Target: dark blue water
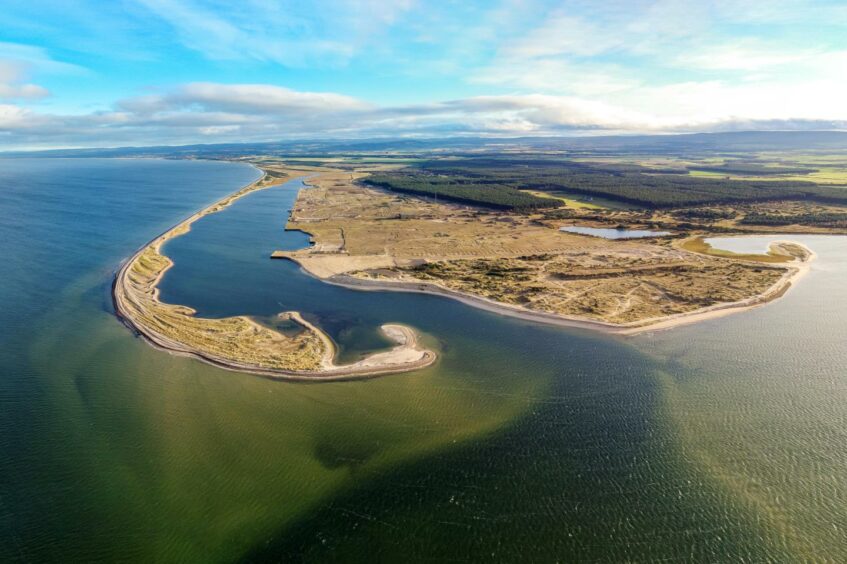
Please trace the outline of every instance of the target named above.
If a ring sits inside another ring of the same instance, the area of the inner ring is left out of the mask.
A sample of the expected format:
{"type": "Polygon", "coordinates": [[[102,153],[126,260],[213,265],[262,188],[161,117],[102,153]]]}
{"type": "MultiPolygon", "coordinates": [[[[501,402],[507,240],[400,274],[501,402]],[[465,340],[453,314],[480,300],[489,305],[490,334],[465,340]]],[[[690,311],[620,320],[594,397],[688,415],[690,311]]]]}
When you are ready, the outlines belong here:
{"type": "Polygon", "coordinates": [[[844,316],[831,303],[845,303],[845,252],[837,240],[814,241],[821,255],[818,269],[784,300],[760,311],[630,341],[504,319],[442,298],[412,294],[362,293],[329,286],[303,274],[294,264],[268,259],[270,251],[301,246],[307,238],[283,230],[296,185],[261,191],[195,223],[191,233],[171,241],[164,251],[177,262],[162,281],[163,298],[213,316],[299,310],[327,329],[349,358],[385,345],[373,329],[390,320],[415,326],[442,353],[438,365],[422,371],[361,382],[307,385],[272,382],[158,352],[131,335],[110,313],[109,286],[117,262],[165,228],[257,176],[253,169],[224,163],[108,160],[0,161],[0,256],[7,269],[0,299],[0,560],[41,561],[458,561],[754,561],[839,560],[844,554],[845,429],[844,316]],[[826,339],[794,334],[792,327],[808,323],[826,327],[826,339]]]}

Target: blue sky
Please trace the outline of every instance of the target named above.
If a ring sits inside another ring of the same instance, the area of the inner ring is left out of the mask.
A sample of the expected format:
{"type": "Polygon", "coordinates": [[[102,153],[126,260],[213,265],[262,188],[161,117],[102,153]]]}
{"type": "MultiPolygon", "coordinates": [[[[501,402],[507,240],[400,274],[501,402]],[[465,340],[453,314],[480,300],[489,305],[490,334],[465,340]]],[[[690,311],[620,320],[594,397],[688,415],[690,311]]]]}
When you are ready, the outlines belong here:
{"type": "Polygon", "coordinates": [[[484,135],[499,136],[658,133],[744,129],[847,129],[847,3],[839,1],[783,0],[645,1],[397,1],[357,0],[277,1],[123,0],[88,2],[6,0],[0,15],[0,148],[136,145],[342,137],[484,135]]]}

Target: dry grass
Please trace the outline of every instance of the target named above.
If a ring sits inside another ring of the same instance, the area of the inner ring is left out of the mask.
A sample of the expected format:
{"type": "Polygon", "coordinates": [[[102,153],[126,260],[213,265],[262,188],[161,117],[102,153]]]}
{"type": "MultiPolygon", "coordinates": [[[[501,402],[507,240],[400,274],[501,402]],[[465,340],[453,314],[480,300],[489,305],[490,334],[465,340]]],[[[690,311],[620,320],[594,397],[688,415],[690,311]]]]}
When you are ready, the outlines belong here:
{"type": "Polygon", "coordinates": [[[332,353],[326,340],[311,327],[303,326],[302,331],[292,336],[285,335],[241,316],[221,319],[209,319],[196,316],[194,310],[185,306],[166,304],[159,301],[157,285],[162,276],[173,264],[170,259],[160,253],[160,247],[168,239],[182,235],[189,231],[192,223],[203,216],[220,211],[239,198],[254,191],[283,182],[291,177],[291,171],[276,167],[267,167],[265,177],[198,213],[155,240],[134,257],[119,275],[115,290],[115,297],[122,315],[129,320],[150,339],[167,348],[194,352],[211,359],[269,369],[300,371],[319,370],[332,353]]]}
{"type": "Polygon", "coordinates": [[[792,261],[795,257],[788,255],[782,254],[771,251],[766,254],[740,254],[725,250],[714,248],[700,236],[696,236],[685,240],[679,247],[691,252],[739,260],[766,263],[784,263],[792,261]]]}
{"type": "Polygon", "coordinates": [[[592,257],[593,266],[569,256],[535,257],[531,260],[513,259],[487,259],[437,262],[416,267],[360,272],[357,277],[428,282],[450,289],[541,312],[583,317],[614,323],[626,323],[692,311],[722,303],[737,302],[763,292],[779,281],[785,270],[777,268],[763,268],[740,263],[718,264],[708,260],[659,263],[635,261],[627,257],[605,255],[592,257]]]}
{"type": "Polygon", "coordinates": [[[335,364],[333,359],[335,347],[330,338],[295,312],[279,314],[300,327],[300,331],[290,335],[281,333],[243,316],[216,319],[198,318],[190,307],[161,303],[156,286],[173,262],[160,252],[162,244],[169,239],[188,232],[192,223],[201,217],[221,210],[237,199],[253,191],[277,184],[288,178],[290,172],[300,173],[314,170],[293,170],[263,162],[263,169],[274,173],[192,216],[153,241],[133,257],[119,272],[114,289],[116,309],[123,319],[152,342],[170,351],[189,354],[235,369],[300,380],[312,379],[319,380],[351,379],[412,370],[432,364],[436,359],[435,353],[422,347],[411,329],[396,325],[384,325],[382,329],[386,336],[398,344],[391,349],[371,355],[353,364],[341,366],[335,364]]]}
{"type": "Polygon", "coordinates": [[[555,192],[548,192],[533,190],[524,190],[522,191],[537,197],[559,200],[563,202],[568,207],[574,209],[604,209],[603,206],[570,197],[565,196],[555,192]]]}
{"type": "Polygon", "coordinates": [[[207,356],[264,368],[302,371],[319,369],[327,349],[321,338],[312,331],[305,328],[295,336],[288,336],[261,325],[245,317],[233,317],[221,319],[208,319],[195,316],[195,311],[184,306],[165,304],[158,300],[155,286],[159,278],[172,265],[171,261],[151,246],[146,248],[137,258],[128,270],[123,304],[125,313],[137,324],[164,340],[176,343],[207,356]]]}
{"type": "MultiPolygon", "coordinates": [[[[787,271],[783,268],[727,260],[676,248],[667,241],[613,241],[559,232],[562,221],[545,220],[542,216],[492,212],[398,195],[354,184],[356,174],[333,172],[321,175],[310,189],[301,191],[287,227],[312,233],[315,247],[293,252],[277,252],[275,256],[293,259],[321,278],[346,273],[360,278],[432,283],[445,288],[539,311],[619,323],[635,322],[748,299],[764,292],[777,283],[787,271]]],[[[615,220],[645,221],[644,212],[614,212],[615,220]]]]}

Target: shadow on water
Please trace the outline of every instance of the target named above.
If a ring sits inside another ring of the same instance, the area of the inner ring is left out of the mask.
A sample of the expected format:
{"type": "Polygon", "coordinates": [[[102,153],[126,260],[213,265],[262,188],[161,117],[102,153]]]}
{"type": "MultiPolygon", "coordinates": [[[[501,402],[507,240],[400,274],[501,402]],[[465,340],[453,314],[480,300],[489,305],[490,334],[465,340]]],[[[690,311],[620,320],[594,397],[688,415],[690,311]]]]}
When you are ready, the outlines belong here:
{"type": "Polygon", "coordinates": [[[843,368],[847,362],[847,313],[843,307],[847,300],[847,238],[838,236],[778,235],[714,239],[717,246],[739,252],[761,252],[773,240],[798,241],[818,253],[809,274],[777,303],[717,322],[710,322],[637,341],[638,347],[663,367],[657,378],[662,390],[664,415],[675,430],[680,450],[721,490],[728,501],[759,520],[759,533],[772,561],[844,561],[847,557],[847,451],[844,447],[847,418],[847,381],[843,368]]]}
{"type": "MultiPolygon", "coordinates": [[[[621,514],[621,473],[632,477],[634,483],[622,491],[637,492],[646,472],[633,461],[665,459],[661,481],[666,495],[668,482],[683,479],[666,452],[669,440],[649,437],[650,417],[656,407],[652,392],[651,365],[640,360],[638,353],[612,339],[528,325],[496,317],[438,297],[404,294],[357,292],[320,283],[301,272],[293,263],[254,262],[248,250],[260,248],[265,258],[273,250],[268,243],[279,240],[290,249],[304,244],[302,233],[285,233],[278,209],[290,207],[301,184],[297,180],[287,186],[259,193],[240,201],[218,217],[206,217],[188,237],[173,240],[164,251],[177,262],[162,286],[164,300],[191,305],[204,315],[269,314],[290,308],[308,312],[351,356],[374,349],[375,328],[387,321],[405,322],[459,348],[446,355],[439,372],[450,378],[476,378],[483,373],[505,385],[503,373],[523,383],[534,365],[548,386],[561,388],[533,404],[531,415],[517,419],[515,430],[501,422],[502,441],[485,448],[486,442],[465,446],[460,458],[441,467],[439,457],[429,459],[425,469],[413,465],[401,491],[379,479],[367,487],[368,463],[379,449],[374,443],[348,439],[317,443],[313,454],[328,468],[355,469],[360,487],[352,491],[349,507],[370,507],[383,518],[355,518],[356,510],[338,513],[338,501],[316,509],[311,518],[275,535],[280,540],[247,558],[291,560],[314,549],[315,560],[348,555],[353,561],[373,551],[373,537],[386,538],[385,556],[410,558],[409,543],[415,544],[419,559],[455,557],[456,550],[476,552],[487,540],[505,535],[511,542],[533,533],[538,539],[536,556],[630,557],[638,553],[634,546],[646,547],[643,558],[663,552],[644,540],[685,520],[692,528],[710,521],[715,528],[723,525],[706,511],[679,510],[680,506],[708,501],[698,490],[688,493],[685,501],[667,496],[673,508],[628,515],[619,546],[596,549],[595,532],[621,514]],[[496,515],[495,526],[482,532],[473,526],[480,538],[466,538],[475,513],[460,510],[461,538],[452,533],[453,522],[432,518],[440,512],[444,493],[431,476],[448,475],[449,492],[466,485],[478,493],[481,515],[496,515]],[[215,248],[226,249],[226,261],[245,261],[232,269],[238,272],[239,296],[231,296],[231,278],[221,275],[220,262],[202,255],[215,248]],[[495,355],[494,346],[512,351],[492,372],[483,372],[484,357],[495,355]],[[524,458],[535,472],[520,471],[511,455],[519,445],[529,449],[524,458]],[[573,459],[573,448],[604,454],[606,463],[573,459]],[[576,511],[548,506],[557,494],[573,501],[576,511]],[[401,528],[415,532],[400,543],[395,528],[402,517],[408,520],[401,528]],[[468,468],[498,468],[500,472],[470,472],[474,483],[467,483],[468,468]],[[451,363],[472,362],[475,369],[464,374],[451,363]],[[543,440],[551,438],[551,427],[563,448],[552,448],[543,440]],[[604,487],[611,503],[598,504],[594,498],[604,487]],[[409,500],[408,484],[427,484],[413,489],[419,499],[409,500]],[[592,400],[609,403],[587,411],[584,405],[592,400]],[[434,524],[422,534],[419,522],[428,520],[434,524]],[[569,471],[568,464],[583,465],[581,472],[569,471]],[[564,527],[570,532],[561,540],[556,533],[564,527]],[[530,506],[539,503],[547,509],[539,513],[530,506]],[[229,245],[244,246],[244,252],[234,251],[229,245]],[[371,534],[348,534],[366,528],[371,534]],[[632,387],[621,387],[621,375],[632,387]],[[671,517],[657,522],[657,514],[671,517]],[[572,422],[574,412],[584,416],[572,422]]],[[[756,554],[756,548],[740,539],[728,539],[722,549],[746,555],[756,554]]],[[[683,537],[664,543],[668,558],[686,549],[691,540],[683,537]]],[[[529,553],[521,542],[502,547],[504,555],[513,558],[529,553]]],[[[647,507],[658,508],[660,493],[654,492],[647,507]]],[[[714,547],[704,542],[701,553],[705,558],[714,547]]]]}

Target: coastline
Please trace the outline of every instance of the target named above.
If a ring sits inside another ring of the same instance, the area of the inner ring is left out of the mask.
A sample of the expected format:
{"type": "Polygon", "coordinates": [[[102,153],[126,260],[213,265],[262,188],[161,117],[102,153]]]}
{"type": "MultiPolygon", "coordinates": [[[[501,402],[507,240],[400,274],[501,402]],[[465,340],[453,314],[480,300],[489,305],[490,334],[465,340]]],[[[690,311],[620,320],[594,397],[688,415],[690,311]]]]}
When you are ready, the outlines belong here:
{"type": "MultiPolygon", "coordinates": [[[[802,260],[786,264],[786,271],[778,281],[762,293],[739,301],[716,304],[688,312],[618,324],[591,319],[532,310],[520,306],[498,302],[490,299],[451,289],[427,282],[370,280],[358,278],[343,273],[324,278],[310,272],[300,264],[304,271],[324,282],[359,291],[386,291],[419,293],[449,298],[486,311],[519,319],[556,326],[592,330],[612,335],[631,336],[653,331],[665,330],[745,311],[768,304],[782,297],[809,271],[811,262],[816,256],[814,252],[804,246],[792,241],[774,241],[771,246],[788,243],[802,247],[807,254],[802,260]]],[[[280,257],[286,260],[297,262],[296,258],[280,257]]]]}
{"type": "MultiPolygon", "coordinates": [[[[155,347],[173,354],[192,357],[220,368],[276,379],[298,381],[331,381],[359,379],[415,370],[432,364],[437,358],[435,353],[421,346],[414,331],[407,327],[389,324],[382,326],[383,334],[398,345],[387,351],[376,353],[349,365],[335,365],[336,348],[329,336],[306,320],[297,312],[283,312],[278,315],[297,324],[304,330],[295,337],[287,337],[244,316],[214,320],[195,317],[195,311],[184,306],[164,304],[158,300],[158,283],[174,263],[159,252],[166,242],[190,231],[192,224],[203,217],[222,210],[241,198],[254,192],[306,176],[313,171],[302,169],[283,169],[288,175],[282,179],[251,163],[247,163],[263,173],[259,179],[208,205],[151,240],[122,263],[113,280],[112,298],[116,316],[128,327],[155,347]],[[274,355],[272,364],[248,361],[254,356],[245,353],[260,352],[259,358],[266,360],[270,346],[288,347],[289,356],[274,355]],[[215,335],[216,347],[205,346],[208,342],[193,337],[215,335]],[[211,331],[208,325],[218,323],[211,331]]],[[[720,303],[696,310],[620,324],[594,319],[538,311],[447,288],[434,283],[411,280],[394,281],[361,279],[345,273],[325,276],[310,271],[293,257],[278,257],[297,262],[303,270],[323,282],[360,291],[387,291],[420,293],[446,297],[486,311],[532,322],[597,331],[612,335],[630,336],[653,331],[670,329],[759,307],[782,297],[809,269],[814,253],[803,245],[789,241],[772,241],[771,248],[776,249],[787,243],[801,247],[804,255],[785,265],[785,272],[776,283],[760,294],[734,302],[720,303]]]]}
{"type": "Polygon", "coordinates": [[[408,327],[388,324],[381,328],[386,337],[398,343],[391,350],[376,353],[350,365],[338,365],[334,363],[336,347],[328,335],[302,318],[298,312],[282,312],[279,316],[288,318],[302,327],[307,335],[300,346],[313,356],[317,353],[315,343],[319,343],[320,357],[315,368],[304,369],[264,366],[217,354],[164,334],[142,319],[152,306],[165,308],[169,314],[176,313],[189,323],[211,322],[229,322],[241,330],[246,328],[251,335],[260,333],[267,339],[281,341],[287,339],[279,333],[264,327],[247,317],[241,316],[219,320],[207,320],[195,317],[195,311],[183,306],[164,304],[158,300],[158,284],[164,275],[173,265],[173,261],[159,253],[161,248],[167,241],[189,232],[193,223],[205,216],[222,210],[248,194],[306,176],[310,171],[291,169],[292,174],[284,179],[271,178],[262,167],[247,163],[263,173],[261,177],[201,209],[151,240],[122,262],[114,277],[112,285],[112,301],[116,317],[126,326],[154,347],[179,356],[188,356],[224,369],[249,373],[272,379],[299,381],[334,381],[360,379],[414,370],[431,365],[437,358],[437,354],[420,346],[416,333],[408,327]],[[151,258],[167,261],[139,283],[138,269],[140,265],[151,258]]]}
{"type": "MultiPolygon", "coordinates": [[[[647,306],[633,314],[621,316],[596,307],[596,300],[628,302],[630,286],[609,283],[610,291],[602,287],[592,304],[591,283],[581,288],[579,296],[588,295],[586,307],[551,307],[554,298],[509,303],[511,294],[485,291],[485,264],[468,274],[469,285],[449,277],[466,275],[461,267],[451,270],[443,281],[437,276],[414,276],[403,268],[443,260],[448,256],[494,260],[505,256],[563,252],[574,254],[574,247],[549,241],[524,224],[525,232],[510,233],[514,220],[503,230],[493,219],[477,229],[465,227],[477,220],[439,210],[394,201],[377,189],[373,195],[356,188],[354,181],[329,172],[312,181],[318,192],[300,191],[286,228],[310,234],[313,246],[295,251],[283,250],[271,252],[271,258],[290,260],[298,264],[302,271],[321,281],[361,291],[407,291],[447,297],[481,309],[516,318],[558,326],[578,328],[625,336],[665,329],[714,318],[764,305],[784,295],[804,274],[815,254],[801,244],[775,240],[791,238],[791,234],[772,234],[768,255],[716,252],[712,254],[681,248],[676,243],[666,249],[681,265],[708,263],[702,281],[696,269],[687,276],[670,273],[670,288],[654,287],[648,278],[642,301],[647,306]],[[458,225],[452,237],[438,231],[438,224],[455,217],[458,225]],[[675,291],[673,284],[679,284],[680,299],[666,297],[675,291]],[[397,225],[397,219],[409,219],[409,224],[397,225]],[[382,269],[396,272],[383,274],[382,269]],[[482,289],[477,294],[475,283],[482,289]]],[[[652,250],[637,248],[622,262],[636,264],[652,250]]],[[[515,284],[516,292],[536,291],[541,297],[548,286],[538,284],[539,289],[515,284]]],[[[544,269],[527,269],[531,276],[544,277],[544,269]]],[[[605,252],[606,246],[585,242],[592,250],[605,252]]],[[[707,233],[685,232],[697,236],[711,236],[707,233]]],[[[621,272],[630,272],[624,263],[621,272]]],[[[521,262],[513,270],[525,267],[521,262]]],[[[578,250],[586,251],[579,242],[578,250]]]]}

